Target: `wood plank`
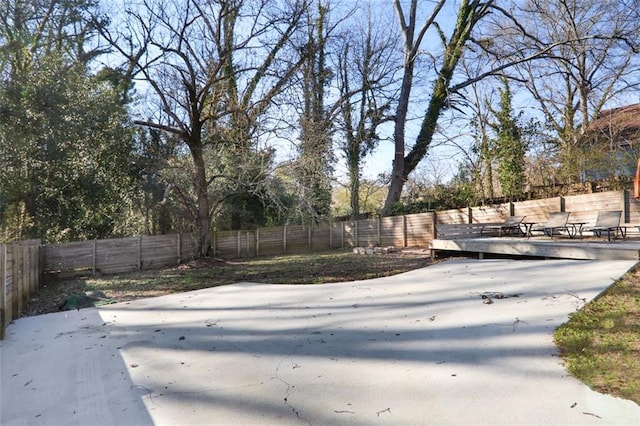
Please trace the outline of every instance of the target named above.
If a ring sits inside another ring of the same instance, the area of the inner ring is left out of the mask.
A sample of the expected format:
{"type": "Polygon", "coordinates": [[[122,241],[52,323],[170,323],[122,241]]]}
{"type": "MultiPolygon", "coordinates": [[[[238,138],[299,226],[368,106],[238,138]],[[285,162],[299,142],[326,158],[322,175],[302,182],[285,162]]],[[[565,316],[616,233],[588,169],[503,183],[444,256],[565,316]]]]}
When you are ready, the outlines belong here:
{"type": "Polygon", "coordinates": [[[425,247],[431,239],[432,240],[435,236],[435,227],[434,223],[435,215],[432,213],[424,213],[422,214],[414,214],[406,216],[406,245],[409,247],[415,247],[420,246],[425,247]]]}
{"type": "Polygon", "coordinates": [[[396,247],[403,247],[404,243],[404,233],[403,229],[404,225],[404,220],[403,216],[394,216],[390,217],[384,217],[380,219],[380,225],[381,237],[380,246],[385,247],[393,246],[396,247]]]}
{"type": "Polygon", "coordinates": [[[446,240],[463,238],[480,237],[482,234],[482,230],[485,224],[436,224],[436,234],[438,239],[446,239],[446,240]]]}
{"type": "Polygon", "coordinates": [[[550,212],[557,212],[561,210],[561,197],[553,197],[555,198],[550,198],[538,200],[530,200],[514,203],[514,216],[525,216],[525,222],[545,222],[547,219],[550,212]]]}
{"type": "Polygon", "coordinates": [[[562,242],[550,240],[545,241],[502,237],[504,238],[464,239],[449,240],[435,239],[430,244],[430,250],[452,251],[478,253],[487,253],[507,255],[552,258],[595,260],[640,260],[640,244],[620,244],[616,245],[575,240],[562,242]]]}
{"type": "Polygon", "coordinates": [[[469,214],[469,210],[465,208],[466,209],[453,209],[442,211],[436,212],[436,222],[439,223],[456,224],[456,223],[460,224],[469,223],[470,219],[469,214]]]}
{"type": "Polygon", "coordinates": [[[472,223],[479,223],[504,222],[510,215],[510,203],[503,203],[499,204],[472,207],[471,209],[472,223]]]}
{"type": "Polygon", "coordinates": [[[357,238],[356,245],[363,247],[371,247],[379,245],[378,230],[378,219],[367,219],[365,220],[357,220],[357,238]]]}

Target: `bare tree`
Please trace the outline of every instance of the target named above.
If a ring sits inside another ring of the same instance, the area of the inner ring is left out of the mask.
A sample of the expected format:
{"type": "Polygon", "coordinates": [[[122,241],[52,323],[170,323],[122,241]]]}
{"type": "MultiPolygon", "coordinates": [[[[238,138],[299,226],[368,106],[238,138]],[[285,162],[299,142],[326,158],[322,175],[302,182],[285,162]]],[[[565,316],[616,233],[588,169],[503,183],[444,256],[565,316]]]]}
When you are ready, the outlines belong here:
{"type": "Polygon", "coordinates": [[[625,94],[634,93],[640,86],[640,22],[636,16],[640,3],[636,0],[529,0],[513,13],[520,25],[521,32],[502,35],[501,39],[504,43],[526,45],[535,50],[550,45],[546,56],[535,61],[520,63],[513,74],[535,99],[548,124],[555,132],[555,142],[566,180],[577,180],[581,172],[580,162],[585,153],[579,148],[581,138],[591,121],[596,118],[605,106],[625,102],[625,94]]]}
{"type": "MultiPolygon", "coordinates": [[[[222,149],[229,150],[238,162],[252,147],[263,116],[300,66],[304,57],[292,63],[291,42],[294,34],[299,30],[306,2],[276,2],[265,0],[226,0],[214,2],[203,0],[146,0],[143,5],[127,10],[128,21],[116,34],[104,30],[103,35],[127,61],[123,66],[150,88],[150,102],[155,102],[155,109],[147,108],[148,117],[135,122],[140,125],[166,132],[182,142],[190,155],[189,187],[182,186],[182,179],[171,182],[183,203],[186,213],[193,218],[198,234],[198,256],[206,256],[210,246],[210,233],[214,204],[211,199],[210,186],[217,179],[237,179],[226,171],[210,172],[210,156],[219,155],[222,149]]],[[[235,164],[230,170],[242,170],[242,164],[235,164]]]]}
{"type": "Polygon", "coordinates": [[[339,125],[338,147],[343,153],[346,160],[349,181],[351,214],[356,219],[360,213],[360,183],[362,163],[365,157],[375,149],[379,141],[378,128],[382,123],[392,120],[390,112],[395,94],[391,87],[395,82],[395,72],[398,68],[397,63],[394,59],[394,53],[397,43],[395,38],[382,29],[380,25],[374,26],[369,8],[365,23],[359,28],[345,32],[340,39],[340,44],[336,60],[338,79],[337,83],[340,97],[336,107],[339,125]]]}
{"type": "Polygon", "coordinates": [[[457,66],[466,48],[466,44],[471,38],[472,32],[480,20],[488,13],[493,1],[463,0],[458,9],[455,27],[448,38],[436,21],[447,0],[440,0],[434,3],[433,9],[418,30],[417,13],[418,0],[412,0],[407,15],[399,0],[393,0],[404,42],[403,52],[404,56],[404,71],[395,119],[394,140],[395,146],[393,167],[388,194],[382,214],[387,214],[395,202],[399,201],[404,183],[410,174],[424,157],[436,131],[438,120],[442,112],[446,108],[451,90],[450,86],[457,66]],[[412,148],[405,155],[405,142],[406,122],[413,82],[416,59],[421,54],[422,42],[428,29],[435,29],[443,48],[442,53],[431,55],[433,62],[430,66],[437,70],[433,83],[433,87],[417,138],[412,148]]]}
{"type": "Polygon", "coordinates": [[[508,69],[521,65],[524,72],[514,78],[535,83],[532,92],[542,100],[549,93],[563,93],[558,87],[547,87],[547,81],[564,76],[560,84],[566,88],[565,102],[557,103],[559,108],[551,109],[547,104],[545,113],[552,123],[556,123],[560,140],[570,140],[573,147],[577,139],[575,129],[579,129],[578,134],[603,105],[614,97],[638,84],[637,72],[638,32],[638,0],[631,0],[599,2],[591,0],[584,4],[576,0],[536,0],[510,4],[493,1],[465,0],[460,2],[456,23],[449,37],[437,23],[446,0],[433,2],[431,12],[417,31],[417,2],[412,0],[406,14],[399,0],[394,2],[404,41],[404,75],[397,109],[394,135],[395,147],[392,177],[383,213],[388,213],[393,203],[399,200],[404,182],[426,154],[436,131],[440,114],[453,106],[453,96],[463,89],[490,76],[505,76],[508,69]],[[420,55],[432,58],[430,67],[434,70],[432,92],[414,145],[406,153],[405,126],[416,60],[420,55]],[[473,50],[492,55],[491,65],[468,78],[457,75],[456,70],[463,55],[473,50]],[[428,29],[434,29],[439,36],[442,48],[438,53],[422,49],[421,44],[428,29]],[[551,61],[543,65],[542,58],[551,61]],[[588,95],[600,94],[596,98],[588,95]]]}

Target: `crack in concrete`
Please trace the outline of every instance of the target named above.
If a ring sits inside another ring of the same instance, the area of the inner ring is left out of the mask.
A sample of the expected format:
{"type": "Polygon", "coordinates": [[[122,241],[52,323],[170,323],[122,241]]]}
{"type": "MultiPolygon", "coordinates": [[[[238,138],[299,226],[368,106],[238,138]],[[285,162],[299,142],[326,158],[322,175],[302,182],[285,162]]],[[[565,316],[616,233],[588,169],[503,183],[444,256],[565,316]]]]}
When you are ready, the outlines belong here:
{"type": "Polygon", "coordinates": [[[289,400],[292,390],[296,387],[283,378],[281,377],[280,372],[281,367],[284,362],[288,360],[292,363],[292,370],[302,367],[300,365],[293,361],[288,357],[280,360],[276,366],[275,370],[275,374],[273,379],[277,380],[284,384],[286,387],[283,400],[286,407],[290,409],[295,415],[298,419],[304,422],[309,425],[312,425],[312,423],[303,417],[300,412],[289,400]]]}

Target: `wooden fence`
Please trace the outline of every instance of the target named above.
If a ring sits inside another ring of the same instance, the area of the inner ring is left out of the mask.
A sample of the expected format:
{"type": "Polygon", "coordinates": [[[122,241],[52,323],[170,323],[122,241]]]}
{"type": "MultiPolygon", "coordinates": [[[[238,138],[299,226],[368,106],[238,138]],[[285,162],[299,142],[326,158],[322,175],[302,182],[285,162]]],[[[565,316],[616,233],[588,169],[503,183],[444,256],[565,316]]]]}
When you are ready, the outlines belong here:
{"type": "Polygon", "coordinates": [[[567,196],[517,202],[440,211],[436,213],[436,224],[454,224],[499,223],[504,221],[509,216],[526,216],[527,222],[544,222],[550,212],[570,212],[570,221],[585,222],[594,225],[598,211],[609,210],[621,210],[623,214],[623,221],[627,223],[640,224],[640,200],[634,199],[627,190],[614,191],[567,196]]]}
{"type": "Polygon", "coordinates": [[[127,238],[95,240],[80,242],[49,244],[43,246],[43,273],[47,276],[76,276],[80,274],[89,274],[93,275],[112,274],[142,270],[157,269],[166,266],[175,265],[185,260],[193,259],[196,245],[192,234],[172,234],[156,236],[143,236],[127,238]]]}
{"type": "MultiPolygon", "coordinates": [[[[259,256],[300,253],[359,246],[426,247],[437,234],[437,224],[473,224],[502,222],[509,215],[527,216],[527,221],[545,221],[549,212],[562,211],[571,212],[570,220],[593,223],[599,210],[623,210],[624,223],[640,223],[640,201],[634,199],[628,191],[622,190],[491,205],[399,216],[330,223],[313,226],[298,225],[264,228],[246,231],[224,231],[214,232],[212,238],[213,256],[223,258],[247,258],[259,256]]],[[[46,274],[64,275],[81,273],[108,274],[157,268],[178,263],[193,258],[195,247],[194,237],[186,233],[158,236],[145,236],[130,238],[101,240],[44,245],[42,272],[46,274]]]]}
{"type": "Polygon", "coordinates": [[[636,200],[626,190],[605,192],[472,207],[400,216],[353,221],[339,222],[312,227],[296,226],[273,227],[247,231],[223,231],[214,233],[213,240],[214,256],[222,258],[235,258],[307,252],[347,247],[366,246],[426,247],[438,233],[438,225],[468,224],[469,226],[455,228],[458,237],[476,235],[482,227],[472,224],[501,223],[510,215],[525,216],[529,222],[545,222],[549,212],[566,211],[571,213],[570,220],[594,224],[598,210],[622,210],[625,223],[640,224],[640,201],[636,200]]]}
{"type": "Polygon", "coordinates": [[[23,308],[38,288],[41,274],[40,247],[40,240],[32,240],[0,245],[0,339],[4,338],[5,329],[11,321],[18,318],[23,308]]]}
{"type": "Polygon", "coordinates": [[[392,246],[399,247],[426,246],[434,238],[435,232],[434,222],[436,215],[432,212],[426,213],[323,224],[315,226],[303,226],[299,225],[265,228],[260,228],[250,231],[227,231],[215,232],[213,238],[213,249],[214,257],[227,258],[234,258],[301,253],[359,246],[392,246]]]}

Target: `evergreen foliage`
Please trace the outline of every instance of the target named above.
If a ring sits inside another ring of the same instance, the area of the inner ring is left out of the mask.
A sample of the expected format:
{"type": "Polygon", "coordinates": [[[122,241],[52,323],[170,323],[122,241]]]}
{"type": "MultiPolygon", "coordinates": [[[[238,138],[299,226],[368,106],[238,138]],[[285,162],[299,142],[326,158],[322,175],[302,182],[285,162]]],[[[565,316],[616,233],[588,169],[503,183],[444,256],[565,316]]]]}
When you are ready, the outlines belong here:
{"type": "Polygon", "coordinates": [[[517,197],[522,194],[524,188],[525,178],[525,158],[527,147],[518,122],[518,118],[514,117],[512,106],[512,96],[507,79],[502,79],[503,86],[500,90],[500,108],[496,114],[496,122],[494,126],[497,136],[495,144],[496,156],[498,163],[497,171],[499,180],[503,195],[509,198],[517,197]]]}

